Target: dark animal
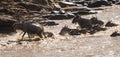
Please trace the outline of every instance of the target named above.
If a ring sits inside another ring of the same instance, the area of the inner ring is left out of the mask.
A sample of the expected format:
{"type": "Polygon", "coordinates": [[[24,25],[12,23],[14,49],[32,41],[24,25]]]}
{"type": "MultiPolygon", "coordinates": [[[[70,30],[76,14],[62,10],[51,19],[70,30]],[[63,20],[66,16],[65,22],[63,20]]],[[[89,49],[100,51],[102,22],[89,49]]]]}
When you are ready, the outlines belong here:
{"type": "Polygon", "coordinates": [[[90,20],[93,26],[101,26],[105,23],[102,21],[97,19],[97,17],[92,17],[90,20]]]}
{"type": "Polygon", "coordinates": [[[120,36],[120,33],[119,33],[116,31],[114,32],[109,36],[113,37],[120,36]]]}
{"type": "Polygon", "coordinates": [[[78,23],[81,28],[84,28],[89,30],[92,29],[92,24],[90,20],[83,18],[81,18],[78,14],[72,21],[72,23],[78,23]]]}
{"type": "Polygon", "coordinates": [[[113,21],[108,21],[105,26],[108,27],[117,26],[119,25],[111,22],[113,21]]]}
{"type": "Polygon", "coordinates": [[[29,39],[31,34],[35,34],[39,36],[41,38],[43,38],[43,35],[45,37],[44,33],[44,29],[43,26],[36,22],[21,22],[23,23],[18,23],[14,24],[14,28],[15,30],[18,29],[22,30],[24,33],[22,36],[22,41],[24,36],[27,32],[28,34],[29,39]]]}
{"type": "Polygon", "coordinates": [[[68,34],[71,35],[80,35],[82,32],[84,34],[88,31],[84,30],[72,29],[71,29],[66,26],[62,28],[59,34],[62,35],[68,34]]]}
{"type": "Polygon", "coordinates": [[[64,26],[61,30],[59,34],[62,35],[69,34],[70,30],[67,26],[64,26]]]}

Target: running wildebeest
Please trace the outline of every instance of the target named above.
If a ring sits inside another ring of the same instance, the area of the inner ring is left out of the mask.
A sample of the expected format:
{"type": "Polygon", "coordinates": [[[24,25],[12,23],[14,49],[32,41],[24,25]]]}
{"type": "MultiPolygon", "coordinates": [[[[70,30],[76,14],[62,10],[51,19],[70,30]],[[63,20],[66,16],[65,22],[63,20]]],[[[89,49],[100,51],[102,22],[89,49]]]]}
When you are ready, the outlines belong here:
{"type": "Polygon", "coordinates": [[[92,24],[90,20],[80,17],[82,16],[77,15],[72,21],[72,23],[78,23],[81,28],[84,28],[89,30],[92,29],[92,24]]]}
{"type": "Polygon", "coordinates": [[[72,23],[78,23],[79,25],[82,29],[85,29],[89,32],[87,33],[93,34],[99,31],[105,31],[107,29],[105,28],[100,27],[105,23],[100,20],[96,20],[98,19],[96,18],[95,17],[90,20],[88,19],[82,18],[78,15],[73,19],[72,23]]]}
{"type": "Polygon", "coordinates": [[[108,21],[105,26],[108,27],[117,26],[119,25],[111,22],[113,21],[108,21]]]}
{"type": "Polygon", "coordinates": [[[24,36],[27,32],[28,34],[28,38],[29,36],[29,39],[31,34],[35,34],[39,36],[41,38],[43,38],[43,35],[46,39],[46,36],[44,34],[44,30],[43,26],[36,22],[21,22],[23,23],[18,23],[14,24],[14,28],[15,30],[18,29],[22,30],[24,33],[22,36],[22,41],[24,36]]]}
{"type": "Polygon", "coordinates": [[[81,35],[82,33],[85,34],[88,32],[85,30],[72,29],[71,29],[66,26],[64,26],[61,30],[59,34],[62,35],[67,35],[65,34],[74,35],[81,35]]]}

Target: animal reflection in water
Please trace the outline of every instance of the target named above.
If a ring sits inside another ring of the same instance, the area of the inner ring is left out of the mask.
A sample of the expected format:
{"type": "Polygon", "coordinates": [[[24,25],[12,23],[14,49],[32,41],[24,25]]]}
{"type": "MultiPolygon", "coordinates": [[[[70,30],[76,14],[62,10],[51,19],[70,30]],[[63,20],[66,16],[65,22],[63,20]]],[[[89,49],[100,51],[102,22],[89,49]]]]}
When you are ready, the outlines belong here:
{"type": "Polygon", "coordinates": [[[50,36],[53,35],[52,33],[47,33],[47,32],[44,32],[44,29],[43,26],[36,22],[23,22],[23,23],[16,23],[16,24],[14,24],[14,29],[16,30],[16,29],[19,29],[22,30],[24,32],[21,39],[20,40],[23,40],[24,36],[27,32],[29,39],[32,35],[38,35],[40,38],[46,38],[46,35],[45,34],[49,34],[50,36]],[[50,34],[51,34],[51,35],[50,34]]]}
{"type": "Polygon", "coordinates": [[[61,30],[59,34],[62,35],[67,35],[65,34],[74,35],[81,35],[81,33],[86,34],[87,31],[85,30],[71,29],[67,27],[69,26],[64,26],[61,30]]]}

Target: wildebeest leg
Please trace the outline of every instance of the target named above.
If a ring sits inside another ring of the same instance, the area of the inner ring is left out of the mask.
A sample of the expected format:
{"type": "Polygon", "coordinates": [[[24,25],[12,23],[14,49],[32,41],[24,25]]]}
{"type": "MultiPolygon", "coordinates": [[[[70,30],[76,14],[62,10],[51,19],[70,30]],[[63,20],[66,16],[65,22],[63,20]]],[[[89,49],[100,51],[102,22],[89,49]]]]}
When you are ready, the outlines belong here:
{"type": "Polygon", "coordinates": [[[30,39],[32,36],[32,34],[28,33],[28,38],[30,39]]]}
{"type": "Polygon", "coordinates": [[[42,39],[40,40],[44,40],[42,34],[39,34],[39,37],[42,39]]]}
{"type": "Polygon", "coordinates": [[[41,38],[43,38],[42,34],[40,33],[37,35],[41,38]]]}
{"type": "Polygon", "coordinates": [[[47,38],[46,34],[44,33],[42,33],[45,38],[47,38]]]}
{"type": "Polygon", "coordinates": [[[46,35],[44,33],[40,33],[38,34],[41,39],[44,40],[44,37],[46,38],[46,35]],[[43,37],[43,36],[45,36],[43,37]]]}
{"type": "Polygon", "coordinates": [[[18,35],[20,35],[24,32],[22,32],[18,35]]]}
{"type": "Polygon", "coordinates": [[[22,41],[23,39],[23,38],[26,33],[25,31],[24,34],[22,36],[22,41]]]}

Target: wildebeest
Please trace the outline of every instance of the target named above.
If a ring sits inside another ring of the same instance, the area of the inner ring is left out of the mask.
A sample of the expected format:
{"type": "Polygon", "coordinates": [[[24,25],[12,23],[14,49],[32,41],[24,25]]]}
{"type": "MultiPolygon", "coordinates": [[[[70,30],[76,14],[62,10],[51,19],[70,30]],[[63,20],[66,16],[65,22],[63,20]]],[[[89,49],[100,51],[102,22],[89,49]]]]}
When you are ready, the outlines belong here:
{"type": "Polygon", "coordinates": [[[103,21],[99,20],[95,17],[94,17],[90,19],[91,20],[83,18],[78,15],[73,19],[72,23],[78,23],[82,30],[83,29],[84,29],[88,31],[88,33],[93,34],[99,31],[105,31],[107,29],[105,28],[100,27],[105,23],[103,21]]]}
{"type": "Polygon", "coordinates": [[[18,29],[22,30],[24,33],[22,36],[22,41],[24,36],[27,32],[28,33],[28,37],[30,37],[31,34],[35,34],[39,36],[41,38],[43,38],[43,36],[46,37],[44,34],[44,29],[42,25],[36,22],[21,22],[23,23],[18,23],[14,24],[14,28],[15,30],[18,29]]]}
{"type": "Polygon", "coordinates": [[[64,26],[61,30],[59,34],[62,35],[67,35],[65,34],[72,35],[79,35],[87,33],[87,31],[85,30],[71,29],[66,26],[64,26]]]}
{"type": "Polygon", "coordinates": [[[113,32],[110,36],[113,37],[120,36],[120,32],[119,34],[118,31],[113,32]]]}
{"type": "Polygon", "coordinates": [[[62,35],[69,34],[70,30],[67,26],[64,26],[61,30],[59,34],[62,35]]]}
{"type": "Polygon", "coordinates": [[[109,0],[107,1],[113,3],[111,4],[115,4],[120,1],[118,0],[109,0]]]}
{"type": "Polygon", "coordinates": [[[84,28],[89,30],[92,29],[92,24],[90,20],[80,17],[82,16],[77,15],[72,21],[72,23],[78,23],[81,28],[84,28]]]}
{"type": "Polygon", "coordinates": [[[117,26],[119,25],[111,22],[113,21],[108,21],[105,26],[108,27],[117,26]]]}

